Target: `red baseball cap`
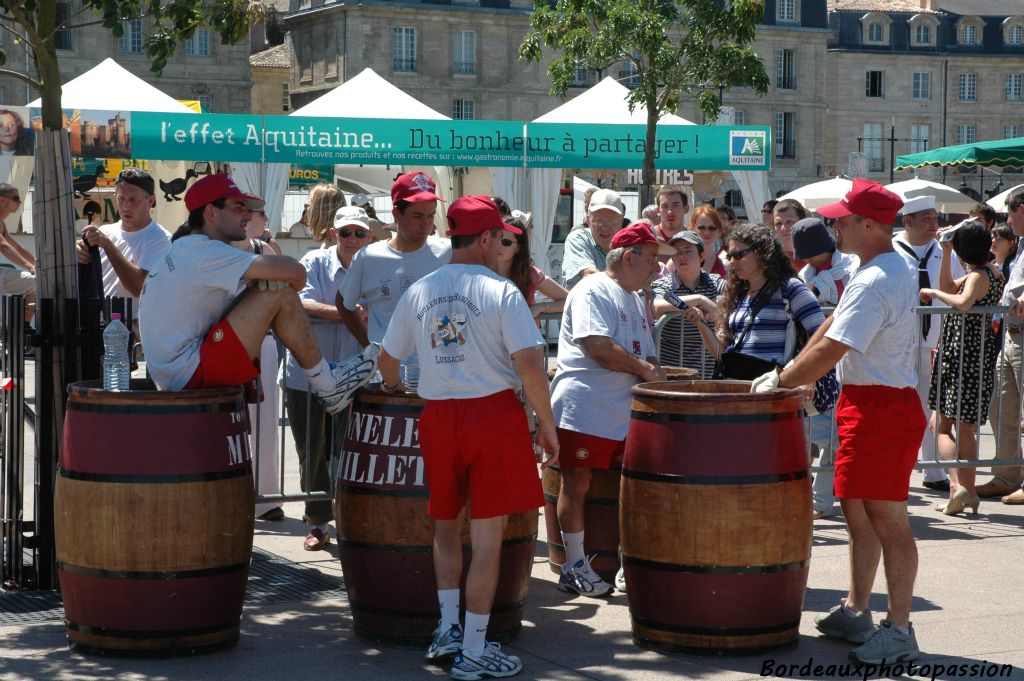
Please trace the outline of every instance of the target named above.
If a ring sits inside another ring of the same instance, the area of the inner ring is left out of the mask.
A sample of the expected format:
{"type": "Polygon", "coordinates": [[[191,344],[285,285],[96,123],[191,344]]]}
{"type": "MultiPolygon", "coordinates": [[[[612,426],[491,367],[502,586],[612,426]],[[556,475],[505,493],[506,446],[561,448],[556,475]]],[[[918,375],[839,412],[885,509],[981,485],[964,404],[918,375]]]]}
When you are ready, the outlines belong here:
{"type": "Polygon", "coordinates": [[[503,221],[498,207],[489,197],[480,195],[462,196],[453,202],[447,211],[447,218],[449,227],[448,236],[470,236],[494,229],[504,229],[516,234],[522,234],[522,230],[503,221]]]}
{"type": "Polygon", "coordinates": [[[611,241],[611,249],[633,246],[646,243],[658,244],[651,227],[645,222],[635,222],[618,231],[613,237],[611,241]]]}
{"type": "Polygon", "coordinates": [[[855,178],[851,189],[840,202],[831,204],[815,209],[817,213],[827,218],[834,219],[852,215],[856,215],[890,225],[896,223],[897,215],[904,204],[903,200],[896,194],[878,183],[860,178],[855,178]]]}
{"type": "Polygon", "coordinates": [[[436,182],[423,172],[417,171],[399,176],[394,183],[391,190],[392,202],[405,201],[411,203],[427,201],[444,201],[441,197],[436,194],[436,182]]]}
{"type": "Polygon", "coordinates": [[[186,209],[190,213],[219,199],[232,198],[242,200],[250,210],[257,210],[264,207],[265,203],[260,197],[242,192],[229,175],[224,173],[205,176],[193,184],[188,190],[184,198],[186,209]]]}

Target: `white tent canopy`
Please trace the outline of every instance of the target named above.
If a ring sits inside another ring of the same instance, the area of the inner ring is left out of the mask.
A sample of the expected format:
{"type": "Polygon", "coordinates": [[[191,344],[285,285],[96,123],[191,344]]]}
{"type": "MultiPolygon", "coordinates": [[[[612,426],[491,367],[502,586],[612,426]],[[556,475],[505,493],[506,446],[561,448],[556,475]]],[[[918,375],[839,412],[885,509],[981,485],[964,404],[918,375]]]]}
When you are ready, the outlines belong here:
{"type": "MultiPolygon", "coordinates": [[[[647,125],[647,109],[639,103],[631,112],[627,100],[631,91],[613,78],[609,76],[579,95],[551,111],[537,118],[534,122],[541,123],[618,124],[634,124],[647,125]]],[[[693,125],[693,123],[668,112],[659,119],[659,124],[682,125],[693,125]]]]}
{"type": "Polygon", "coordinates": [[[780,197],[779,200],[793,199],[799,202],[809,211],[840,201],[852,189],[852,181],[843,177],[838,177],[805,185],[780,197]]]}
{"type": "MultiPolygon", "coordinates": [[[[111,58],[107,58],[93,68],[63,85],[61,103],[63,109],[74,109],[108,111],[170,112],[195,114],[193,110],[126,70],[111,58]]],[[[27,108],[41,108],[41,98],[28,103],[27,108]]]]}

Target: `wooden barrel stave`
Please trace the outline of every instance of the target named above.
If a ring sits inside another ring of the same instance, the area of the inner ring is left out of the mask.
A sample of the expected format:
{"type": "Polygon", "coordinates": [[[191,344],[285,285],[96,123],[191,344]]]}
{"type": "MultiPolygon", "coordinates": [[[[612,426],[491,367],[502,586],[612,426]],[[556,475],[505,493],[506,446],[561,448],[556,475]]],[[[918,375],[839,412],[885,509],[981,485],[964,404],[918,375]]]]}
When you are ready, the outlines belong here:
{"type": "Polygon", "coordinates": [[[802,399],[795,391],[764,397],[746,395],[749,383],[692,381],[688,387],[683,383],[644,384],[636,389],[623,473],[622,496],[622,551],[635,641],[639,646],[665,651],[728,652],[754,651],[791,644],[797,640],[811,547],[811,503],[802,422],[797,413],[802,399]]]}

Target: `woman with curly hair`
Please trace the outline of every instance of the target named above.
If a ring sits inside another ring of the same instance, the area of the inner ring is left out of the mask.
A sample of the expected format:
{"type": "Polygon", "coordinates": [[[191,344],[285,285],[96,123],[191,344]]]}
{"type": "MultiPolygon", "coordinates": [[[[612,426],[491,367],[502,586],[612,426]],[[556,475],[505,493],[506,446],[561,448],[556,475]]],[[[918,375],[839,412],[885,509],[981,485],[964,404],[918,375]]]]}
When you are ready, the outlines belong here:
{"type": "Polygon", "coordinates": [[[534,316],[544,313],[561,313],[568,291],[534,265],[530,257],[529,238],[529,230],[522,220],[515,218],[508,218],[506,223],[519,228],[521,233],[515,234],[507,230],[503,232],[499,248],[496,269],[497,273],[511,280],[524,296],[534,316]],[[550,300],[540,303],[534,302],[537,290],[550,300]]]}
{"type": "Polygon", "coordinates": [[[309,192],[308,205],[306,212],[306,224],[314,240],[325,247],[332,247],[332,230],[336,212],[341,207],[346,205],[344,194],[338,187],[325,183],[320,183],[312,187],[309,192]]]}

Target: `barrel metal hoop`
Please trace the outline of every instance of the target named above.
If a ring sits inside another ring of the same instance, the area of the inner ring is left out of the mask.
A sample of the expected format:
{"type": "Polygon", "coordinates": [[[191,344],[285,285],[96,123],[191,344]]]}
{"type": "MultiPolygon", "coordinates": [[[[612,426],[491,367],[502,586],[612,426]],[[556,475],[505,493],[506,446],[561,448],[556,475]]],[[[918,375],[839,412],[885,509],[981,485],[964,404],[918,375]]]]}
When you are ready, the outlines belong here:
{"type": "Polygon", "coordinates": [[[198,636],[233,630],[239,627],[239,621],[215,624],[202,627],[188,628],[169,630],[130,630],[101,627],[95,627],[65,619],[65,624],[68,629],[78,632],[99,636],[130,639],[170,639],[191,636],[198,636]]]}
{"type": "Polygon", "coordinates": [[[784,473],[743,476],[709,476],[675,475],[646,472],[623,468],[622,477],[641,481],[680,484],[705,485],[746,485],[779,483],[803,480],[810,476],[806,469],[784,473]]]}
{"type": "Polygon", "coordinates": [[[352,484],[339,484],[338,489],[346,493],[369,496],[382,496],[408,498],[429,498],[429,490],[389,490],[363,486],[359,486],[352,484]]]}
{"type": "Polygon", "coordinates": [[[209,482],[239,478],[248,476],[251,470],[249,466],[243,466],[233,470],[188,474],[124,474],[96,473],[68,470],[62,467],[58,468],[58,475],[63,478],[88,482],[129,484],[173,484],[199,482],[209,482]]]}
{"type": "MultiPolygon", "coordinates": [[[[410,546],[372,543],[338,537],[338,543],[342,546],[355,549],[365,549],[401,553],[432,553],[432,546],[418,545],[410,546]]],[[[537,540],[537,532],[530,534],[502,540],[502,547],[509,547],[527,544],[537,540]]],[[[469,544],[462,546],[466,550],[472,549],[469,544]]]]}
{"type": "Polygon", "coordinates": [[[696,627],[665,623],[639,617],[633,615],[632,619],[635,624],[647,628],[673,633],[718,637],[752,636],[778,633],[793,629],[798,628],[800,623],[798,620],[760,627],[696,627]]]}
{"type": "Polygon", "coordinates": [[[623,554],[622,559],[623,565],[629,565],[649,569],[671,572],[714,575],[769,574],[776,574],[800,571],[808,568],[810,559],[787,563],[753,566],[685,565],[637,558],[623,554]]]}
{"type": "Polygon", "coordinates": [[[652,412],[633,409],[630,416],[634,419],[658,423],[678,422],[689,423],[716,424],[737,424],[760,423],[793,420],[799,420],[800,416],[798,411],[767,412],[748,414],[709,414],[652,412]]]}
{"type": "Polygon", "coordinates": [[[406,405],[387,402],[368,402],[357,399],[352,406],[353,411],[357,411],[380,412],[385,406],[388,416],[395,413],[408,414],[420,414],[423,409],[423,404],[412,404],[406,405]]]}
{"type": "Polygon", "coordinates": [[[67,410],[80,412],[143,415],[156,415],[202,413],[232,412],[244,407],[244,403],[234,402],[218,402],[202,404],[188,403],[150,405],[138,403],[134,404],[111,404],[84,402],[69,400],[67,406],[67,410]]]}
{"type": "Polygon", "coordinates": [[[150,581],[171,581],[180,579],[199,578],[209,577],[246,571],[249,563],[242,563],[190,570],[164,571],[120,571],[86,567],[61,561],[57,561],[57,570],[66,572],[110,579],[150,581]]]}
{"type": "MultiPolygon", "coordinates": [[[[389,616],[405,616],[429,618],[436,621],[437,615],[437,610],[419,610],[386,608],[374,605],[365,605],[362,601],[354,600],[350,597],[349,604],[351,608],[364,613],[389,616]]],[[[495,604],[492,608],[490,615],[512,613],[525,608],[526,598],[514,603],[501,605],[495,604]]]]}

